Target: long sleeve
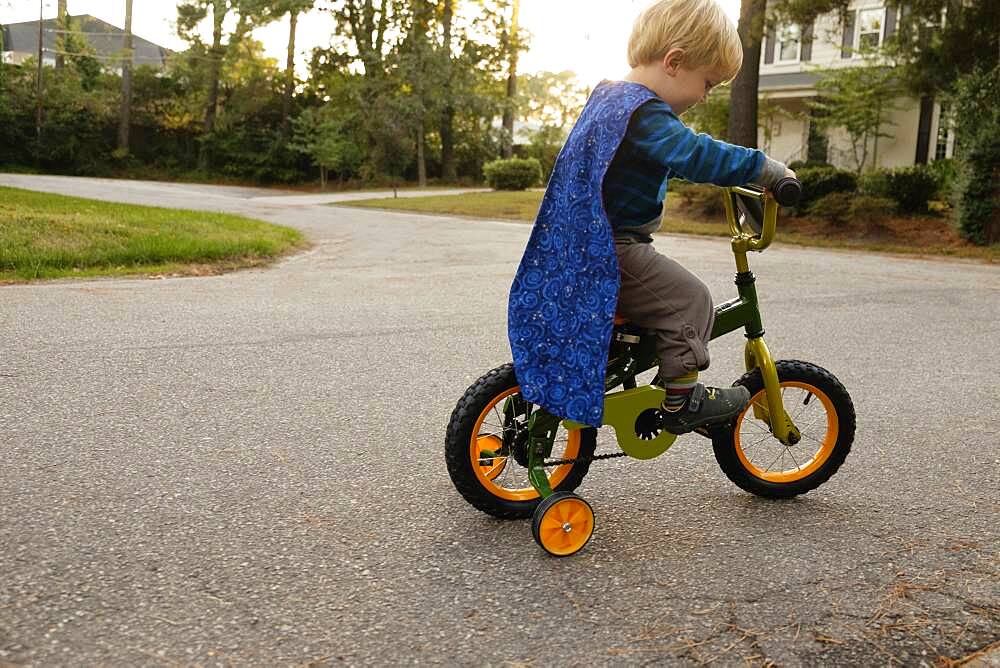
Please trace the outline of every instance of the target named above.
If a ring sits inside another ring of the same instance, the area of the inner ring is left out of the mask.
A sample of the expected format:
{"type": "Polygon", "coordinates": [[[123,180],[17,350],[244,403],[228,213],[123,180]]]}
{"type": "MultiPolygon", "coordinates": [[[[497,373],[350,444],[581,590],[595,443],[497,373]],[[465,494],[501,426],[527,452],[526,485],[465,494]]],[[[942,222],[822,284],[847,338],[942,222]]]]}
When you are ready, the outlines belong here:
{"type": "Polygon", "coordinates": [[[630,139],[635,149],[645,159],[669,170],[670,174],[682,177],[692,182],[709,183],[721,186],[741,185],[756,181],[762,176],[767,158],[763,152],[719,141],[706,134],[696,133],[685,125],[672,111],[667,104],[658,99],[644,104],[635,115],[630,133],[630,139]]]}

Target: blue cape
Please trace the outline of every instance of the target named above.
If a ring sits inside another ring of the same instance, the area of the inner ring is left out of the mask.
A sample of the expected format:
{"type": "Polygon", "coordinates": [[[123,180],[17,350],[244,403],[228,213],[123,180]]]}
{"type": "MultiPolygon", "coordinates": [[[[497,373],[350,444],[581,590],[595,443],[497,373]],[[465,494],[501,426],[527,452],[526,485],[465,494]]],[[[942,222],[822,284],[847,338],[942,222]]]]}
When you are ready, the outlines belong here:
{"type": "Polygon", "coordinates": [[[524,398],[557,416],[593,426],[602,425],[608,351],[620,283],[619,268],[602,194],[604,177],[624,137],[633,112],[656,95],[642,85],[628,82],[602,82],[593,92],[558,157],[509,295],[508,332],[516,374],[524,398]]]}

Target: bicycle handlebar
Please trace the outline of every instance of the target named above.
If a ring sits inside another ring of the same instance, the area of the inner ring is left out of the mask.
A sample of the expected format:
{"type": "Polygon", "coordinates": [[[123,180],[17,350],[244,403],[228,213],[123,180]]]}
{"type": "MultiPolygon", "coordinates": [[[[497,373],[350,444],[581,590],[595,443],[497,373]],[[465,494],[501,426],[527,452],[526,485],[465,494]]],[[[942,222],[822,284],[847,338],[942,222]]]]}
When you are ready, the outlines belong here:
{"type": "Polygon", "coordinates": [[[779,206],[793,206],[800,200],[802,193],[802,183],[795,178],[785,177],[778,181],[772,189],[766,190],[756,186],[741,186],[726,188],[726,212],[734,238],[734,243],[745,250],[761,251],[769,246],[775,233],[776,221],[779,206]]]}
{"type": "Polygon", "coordinates": [[[802,195],[802,185],[800,181],[793,177],[784,177],[775,184],[771,191],[773,197],[778,204],[782,206],[789,207],[795,206],[799,201],[802,195]]]}

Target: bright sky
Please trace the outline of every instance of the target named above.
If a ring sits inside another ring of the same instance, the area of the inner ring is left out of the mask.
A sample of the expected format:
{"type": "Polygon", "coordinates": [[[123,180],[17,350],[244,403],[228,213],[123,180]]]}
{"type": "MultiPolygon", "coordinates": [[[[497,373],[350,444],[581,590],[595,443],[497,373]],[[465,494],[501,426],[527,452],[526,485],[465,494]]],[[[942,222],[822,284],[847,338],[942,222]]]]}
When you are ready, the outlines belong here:
{"type": "MultiPolygon", "coordinates": [[[[523,72],[573,70],[584,84],[592,85],[604,78],[620,78],[627,70],[625,52],[632,21],[649,0],[522,0],[520,22],[532,34],[530,50],[521,56],[519,69],[523,72]]],[[[168,0],[133,0],[133,33],[175,51],[185,49],[185,43],[177,37],[173,23],[176,17],[175,3],[168,0]]],[[[335,24],[326,12],[314,12],[298,21],[296,44],[298,69],[303,76],[306,55],[314,46],[327,45],[335,24]]],[[[124,0],[67,0],[70,14],[91,14],[119,27],[124,25],[124,0]]],[[[267,54],[284,64],[289,22],[285,19],[255,31],[254,36],[263,42],[267,54]]],[[[39,0],[0,0],[0,24],[36,20],[39,15],[39,0]]],[[[41,0],[44,18],[53,18],[57,12],[57,0],[41,0]]],[[[734,21],[738,15],[740,0],[719,0],[734,21]]]]}

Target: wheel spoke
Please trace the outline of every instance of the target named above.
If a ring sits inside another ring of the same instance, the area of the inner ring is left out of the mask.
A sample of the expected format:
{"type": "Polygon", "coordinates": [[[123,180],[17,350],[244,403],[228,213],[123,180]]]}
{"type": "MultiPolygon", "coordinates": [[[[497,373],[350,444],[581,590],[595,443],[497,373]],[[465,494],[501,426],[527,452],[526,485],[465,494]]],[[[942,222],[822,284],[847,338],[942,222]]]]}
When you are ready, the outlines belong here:
{"type": "Polygon", "coordinates": [[[801,470],[802,467],[798,464],[797,460],[794,458],[794,454],[791,449],[792,448],[785,448],[789,456],[795,464],[797,470],[801,470]]]}
{"type": "Polygon", "coordinates": [[[778,457],[767,466],[764,470],[765,473],[769,472],[772,466],[780,460],[782,456],[783,452],[784,451],[779,451],[779,453],[778,457]]]}
{"type": "Polygon", "coordinates": [[[804,433],[801,434],[803,438],[807,438],[812,441],[822,446],[824,445],[824,442],[808,434],[804,433]]]}

